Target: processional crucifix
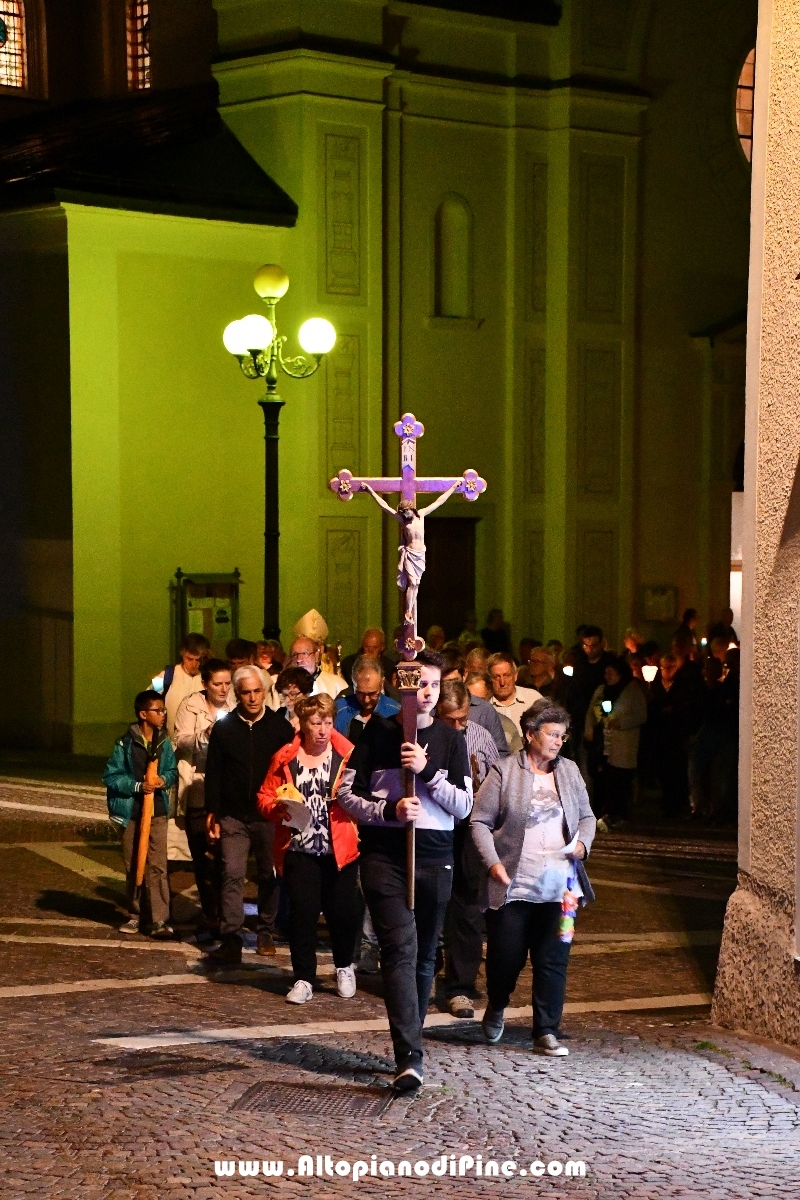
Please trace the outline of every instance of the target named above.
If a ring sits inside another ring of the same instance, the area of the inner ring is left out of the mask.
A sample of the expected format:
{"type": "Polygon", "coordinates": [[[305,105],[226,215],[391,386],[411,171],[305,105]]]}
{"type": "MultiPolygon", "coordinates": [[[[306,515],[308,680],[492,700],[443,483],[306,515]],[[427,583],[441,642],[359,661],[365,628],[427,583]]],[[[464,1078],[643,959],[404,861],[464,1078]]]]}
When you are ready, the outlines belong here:
{"type": "MultiPolygon", "coordinates": [[[[356,492],[365,491],[400,525],[400,539],[397,583],[403,595],[403,618],[402,635],[395,645],[403,659],[396,665],[401,696],[403,733],[406,742],[417,742],[417,713],[416,694],[420,684],[421,668],[413,662],[425,643],[417,634],[417,603],[419,588],[425,568],[424,518],[445,503],[453,493],[459,492],[469,501],[474,501],[486,488],[486,482],[472,469],[457,478],[429,478],[416,476],[416,442],[424,433],[424,427],[410,412],[394,425],[394,431],[401,440],[401,473],[399,477],[377,478],[355,478],[349,470],[341,470],[329,485],[342,501],[350,501],[356,492]],[[441,493],[435,501],[422,510],[416,508],[419,492],[441,493]],[[381,493],[399,493],[400,500],[396,511],[383,499],[381,493]]],[[[407,883],[409,908],[414,909],[415,850],[415,825],[410,821],[407,826],[407,883]]],[[[415,774],[408,768],[405,773],[405,797],[413,797],[415,793],[415,774]]]]}

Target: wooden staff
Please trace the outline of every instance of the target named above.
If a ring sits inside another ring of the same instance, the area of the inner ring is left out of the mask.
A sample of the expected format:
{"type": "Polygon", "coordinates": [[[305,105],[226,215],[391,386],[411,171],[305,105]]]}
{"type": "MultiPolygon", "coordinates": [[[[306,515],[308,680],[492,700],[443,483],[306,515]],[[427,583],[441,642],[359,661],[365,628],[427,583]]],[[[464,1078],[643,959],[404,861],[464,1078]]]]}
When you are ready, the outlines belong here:
{"type": "MultiPolygon", "coordinates": [[[[397,663],[398,682],[401,694],[401,710],[404,742],[417,743],[417,693],[420,681],[421,668],[414,661],[397,663]]],[[[415,904],[415,868],[416,864],[415,843],[415,822],[408,821],[406,827],[407,907],[413,911],[415,904]]],[[[416,777],[413,771],[406,767],[404,774],[404,798],[411,798],[415,796],[415,785],[416,777]]]]}
{"type": "MultiPolygon", "coordinates": [[[[136,886],[141,888],[144,878],[151,824],[154,813],[154,791],[146,792],[142,791],[142,810],[140,815],[136,877],[136,886]]],[[[156,738],[155,733],[150,746],[144,780],[144,784],[153,784],[158,775],[158,749],[155,744],[156,738]]]]}

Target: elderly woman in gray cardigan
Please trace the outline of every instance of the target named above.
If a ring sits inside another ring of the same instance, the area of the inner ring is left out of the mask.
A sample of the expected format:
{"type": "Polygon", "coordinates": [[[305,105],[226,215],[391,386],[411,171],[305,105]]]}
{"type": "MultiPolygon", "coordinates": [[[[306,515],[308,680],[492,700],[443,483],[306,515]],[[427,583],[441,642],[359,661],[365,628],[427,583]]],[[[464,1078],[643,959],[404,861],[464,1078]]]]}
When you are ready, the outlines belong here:
{"type": "Polygon", "coordinates": [[[504,1013],[529,953],[533,969],[533,1035],[535,1052],[558,1057],[569,1053],[557,1038],[563,1008],[570,946],[558,938],[562,898],[575,861],[582,904],[595,898],[583,865],[594,838],[596,822],[578,765],[559,756],[570,722],[566,711],[548,699],[540,699],[520,717],[525,749],[495,763],[476,795],[471,820],[471,836],[486,873],[482,881],[481,906],[486,915],[487,935],[486,971],[488,1002],[482,1023],[484,1036],[491,1044],[500,1041],[504,1026],[504,1013]]]}

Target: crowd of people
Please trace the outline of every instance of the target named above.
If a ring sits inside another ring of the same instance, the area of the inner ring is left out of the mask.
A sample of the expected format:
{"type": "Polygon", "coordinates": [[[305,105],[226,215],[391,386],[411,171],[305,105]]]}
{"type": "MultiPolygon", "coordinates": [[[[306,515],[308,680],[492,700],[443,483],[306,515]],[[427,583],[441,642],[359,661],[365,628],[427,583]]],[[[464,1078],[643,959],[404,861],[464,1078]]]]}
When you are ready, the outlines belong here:
{"type": "MultiPolygon", "coordinates": [[[[521,748],[518,715],[538,697],[553,699],[570,714],[570,733],[561,754],[577,761],[599,819],[600,832],[624,828],[634,816],[640,823],[663,819],[727,825],[735,824],[737,813],[739,642],[729,609],[700,636],[696,609],[687,609],[667,648],[632,628],[626,629],[620,651],[610,648],[600,626],[579,625],[573,646],[565,648],[561,642],[522,638],[515,654],[501,610],[494,609],[480,633],[472,623],[455,642],[438,642],[444,654],[459,668],[470,692],[492,704],[498,714],[511,753],[521,748]]],[[[434,625],[428,635],[437,641],[443,632],[434,625]]]]}
{"type": "Polygon", "coordinates": [[[480,632],[472,620],[452,643],[434,625],[418,658],[417,741],[404,740],[393,655],[380,628],[365,630],[358,652],[339,662],[338,649],[326,647],[327,626],[314,609],[299,622],[287,654],[278,642],[233,639],[218,658],[203,635],[189,634],[182,643],[179,663],[167,667],[134,701],[135,720],[114,747],[105,772],[110,818],[121,827],[129,916],[121,932],[173,938],[167,860],[171,824],[185,834],[202,911],[195,934],[213,968],[233,968],[242,961],[248,860],[253,856],[257,883],[256,953],[271,957],[280,938],[287,939],[294,978],[286,1002],[307,1004],[317,985],[317,926],[321,912],[326,922],[340,998],[357,994],[357,972],[381,971],[396,1062],[395,1088],[410,1091],[422,1086],[422,1026],[438,972],[449,1012],[471,1018],[486,937],[485,1039],[495,1043],[503,1034],[503,1014],[529,952],[533,966],[534,1047],[548,1056],[568,1053],[558,1038],[569,951],[564,903],[583,904],[594,897],[583,864],[595,835],[628,822],[637,778],[643,787],[658,781],[665,815],[724,819],[735,814],[738,644],[729,613],[698,643],[696,612],[687,610],[667,652],[630,629],[621,654],[610,650],[599,627],[580,626],[573,647],[523,638],[515,656],[501,610],[494,609],[480,632]],[[415,905],[407,907],[406,825],[416,828],[415,905]],[[414,796],[407,796],[406,773],[415,775],[414,796]]]}

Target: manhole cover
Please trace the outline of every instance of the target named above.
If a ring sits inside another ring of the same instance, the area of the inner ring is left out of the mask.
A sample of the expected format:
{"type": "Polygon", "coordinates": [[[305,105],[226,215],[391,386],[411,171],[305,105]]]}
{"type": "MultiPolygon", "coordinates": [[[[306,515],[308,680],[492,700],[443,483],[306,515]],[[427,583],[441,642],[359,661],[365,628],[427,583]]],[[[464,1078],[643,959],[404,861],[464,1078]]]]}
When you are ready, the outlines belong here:
{"type": "Polygon", "coordinates": [[[385,1112],[394,1097],[388,1088],[363,1088],[339,1085],[318,1087],[307,1085],[294,1085],[266,1082],[253,1085],[232,1105],[232,1109],[250,1112],[268,1111],[285,1114],[300,1114],[304,1116],[345,1117],[378,1117],[385,1112]]]}

